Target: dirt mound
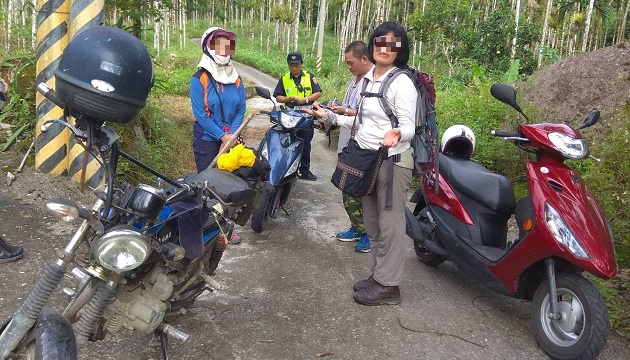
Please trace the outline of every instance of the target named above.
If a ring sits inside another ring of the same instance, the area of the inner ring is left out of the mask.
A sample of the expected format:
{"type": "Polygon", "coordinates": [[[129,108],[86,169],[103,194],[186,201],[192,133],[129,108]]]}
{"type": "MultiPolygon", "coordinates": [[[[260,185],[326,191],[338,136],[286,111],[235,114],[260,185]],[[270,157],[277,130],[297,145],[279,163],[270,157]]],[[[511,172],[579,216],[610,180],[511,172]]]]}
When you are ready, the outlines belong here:
{"type": "Polygon", "coordinates": [[[550,121],[577,125],[581,123],[592,109],[596,108],[601,111],[601,122],[605,124],[607,128],[615,128],[615,122],[624,120],[622,115],[624,108],[630,109],[630,42],[579,54],[540,69],[534,73],[522,87],[522,96],[535,108],[542,112],[544,119],[538,119],[534,122],[550,121]]]}

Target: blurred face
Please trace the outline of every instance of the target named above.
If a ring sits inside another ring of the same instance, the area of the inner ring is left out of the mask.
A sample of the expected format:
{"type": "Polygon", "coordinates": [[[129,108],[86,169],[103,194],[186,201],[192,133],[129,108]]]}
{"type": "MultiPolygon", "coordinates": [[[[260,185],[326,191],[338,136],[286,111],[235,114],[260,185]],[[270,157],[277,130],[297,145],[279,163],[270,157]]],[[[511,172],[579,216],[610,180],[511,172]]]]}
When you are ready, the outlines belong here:
{"type": "Polygon", "coordinates": [[[371,68],[371,64],[369,64],[369,60],[366,56],[362,56],[361,59],[357,59],[351,52],[346,52],[348,53],[344,53],[344,61],[347,65],[350,72],[355,76],[360,77],[364,75],[371,68]]]}
{"type": "Polygon", "coordinates": [[[213,39],[210,45],[210,49],[214,51],[217,55],[224,56],[230,56],[234,54],[235,50],[235,42],[231,41],[226,37],[221,36],[213,39]]]}
{"type": "Polygon", "coordinates": [[[298,77],[299,76],[301,72],[303,67],[303,63],[293,63],[288,65],[291,75],[294,77],[298,77]]]}
{"type": "Polygon", "coordinates": [[[398,53],[402,47],[401,39],[399,37],[395,37],[393,33],[389,32],[383,36],[379,36],[374,38],[373,42],[373,57],[376,63],[382,65],[393,65],[394,62],[398,53]]]}

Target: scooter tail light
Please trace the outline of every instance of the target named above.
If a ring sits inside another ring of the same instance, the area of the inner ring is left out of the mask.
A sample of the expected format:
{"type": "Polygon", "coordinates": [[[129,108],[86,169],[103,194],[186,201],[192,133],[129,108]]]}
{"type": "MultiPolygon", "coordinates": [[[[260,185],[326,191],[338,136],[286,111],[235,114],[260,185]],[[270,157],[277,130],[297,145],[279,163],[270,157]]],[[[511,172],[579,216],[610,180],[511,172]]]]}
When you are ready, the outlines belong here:
{"type": "Polygon", "coordinates": [[[589,256],[578,240],[557,211],[552,206],[545,202],[545,221],[548,228],[551,232],[556,240],[561,244],[575,256],[582,259],[589,259],[589,256]]]}

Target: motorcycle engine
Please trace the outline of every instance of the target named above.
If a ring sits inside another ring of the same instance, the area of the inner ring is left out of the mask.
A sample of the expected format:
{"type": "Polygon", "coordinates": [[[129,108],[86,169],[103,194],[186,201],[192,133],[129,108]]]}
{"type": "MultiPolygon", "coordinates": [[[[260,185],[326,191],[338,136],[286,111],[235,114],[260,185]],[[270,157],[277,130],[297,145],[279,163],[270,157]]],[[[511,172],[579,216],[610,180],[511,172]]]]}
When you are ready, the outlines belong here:
{"type": "Polygon", "coordinates": [[[113,333],[117,332],[123,327],[143,333],[148,334],[152,333],[162,321],[168,307],[167,302],[173,292],[173,283],[167,275],[163,273],[160,267],[156,266],[144,279],[143,283],[134,285],[133,288],[129,286],[124,286],[120,291],[116,299],[107,309],[105,315],[106,322],[105,326],[108,332],[113,333]]]}

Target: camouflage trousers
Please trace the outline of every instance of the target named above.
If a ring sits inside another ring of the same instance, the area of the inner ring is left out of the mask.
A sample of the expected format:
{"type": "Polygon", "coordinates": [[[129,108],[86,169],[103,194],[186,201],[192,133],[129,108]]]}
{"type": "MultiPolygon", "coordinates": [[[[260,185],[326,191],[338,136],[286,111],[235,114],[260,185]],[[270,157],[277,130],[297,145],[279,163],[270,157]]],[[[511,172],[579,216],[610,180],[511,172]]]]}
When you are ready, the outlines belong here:
{"type": "Polygon", "coordinates": [[[351,223],[351,226],[355,228],[357,232],[361,233],[361,234],[365,233],[365,226],[363,220],[363,213],[362,204],[360,200],[352,196],[342,193],[343,204],[351,223]]]}

